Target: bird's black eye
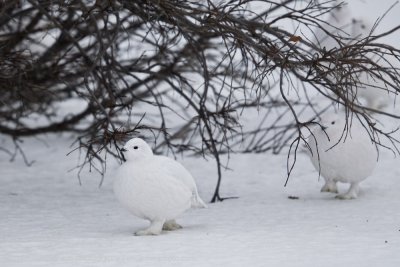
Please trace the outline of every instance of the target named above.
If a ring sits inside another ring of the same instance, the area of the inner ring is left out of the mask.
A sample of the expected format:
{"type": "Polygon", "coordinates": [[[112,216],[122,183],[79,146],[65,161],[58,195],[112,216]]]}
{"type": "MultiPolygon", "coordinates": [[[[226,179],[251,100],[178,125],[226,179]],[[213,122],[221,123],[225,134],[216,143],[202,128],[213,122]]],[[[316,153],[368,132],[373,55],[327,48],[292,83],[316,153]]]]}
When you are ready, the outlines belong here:
{"type": "Polygon", "coordinates": [[[335,121],[332,121],[331,124],[334,125],[335,123],[335,121]]]}
{"type": "Polygon", "coordinates": [[[132,147],[136,150],[137,148],[138,150],[138,146],[137,146],[132,147]]]}

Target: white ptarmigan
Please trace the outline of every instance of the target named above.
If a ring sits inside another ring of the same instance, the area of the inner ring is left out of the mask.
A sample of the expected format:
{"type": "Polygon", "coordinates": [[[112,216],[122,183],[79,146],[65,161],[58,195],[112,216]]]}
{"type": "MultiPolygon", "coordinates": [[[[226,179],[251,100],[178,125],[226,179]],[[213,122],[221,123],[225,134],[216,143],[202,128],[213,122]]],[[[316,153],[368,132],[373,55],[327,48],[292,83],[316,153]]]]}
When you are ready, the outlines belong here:
{"type": "MultiPolygon", "coordinates": [[[[354,17],[348,4],[343,4],[339,7],[337,7],[332,10],[327,19],[327,29],[331,35],[338,35],[347,38],[349,44],[357,42],[370,35],[373,28],[373,26],[369,19],[364,17],[354,17]]],[[[373,77],[364,71],[360,71],[357,78],[359,81],[358,87],[354,92],[354,96],[356,95],[358,100],[363,100],[362,105],[376,110],[380,110],[388,106],[393,100],[394,93],[389,92],[394,90],[377,77],[373,77]]],[[[316,41],[328,51],[334,48],[340,48],[339,44],[333,37],[329,36],[321,30],[318,30],[316,36],[316,41]]],[[[389,68],[392,67],[389,61],[390,57],[388,57],[384,59],[380,59],[379,63],[389,68]]],[[[335,1],[334,6],[339,5],[340,1],[335,1]]],[[[333,66],[331,65],[327,64],[328,69],[333,66]]],[[[371,59],[375,55],[371,53],[371,59]]]]}
{"type": "Polygon", "coordinates": [[[336,48],[341,47],[337,40],[333,36],[339,36],[349,38],[349,31],[352,30],[349,26],[351,22],[352,17],[351,10],[348,4],[344,3],[339,5],[341,1],[334,1],[333,4],[337,8],[333,8],[330,13],[326,15],[324,22],[326,22],[320,25],[326,29],[324,30],[318,28],[315,33],[315,40],[317,44],[318,44],[327,51],[336,48]],[[326,33],[329,32],[329,35],[326,33]]]}
{"type": "Polygon", "coordinates": [[[377,162],[377,151],[368,134],[356,117],[348,122],[346,127],[345,114],[328,114],[323,116],[320,123],[309,137],[308,142],[311,152],[310,158],[317,171],[319,171],[325,180],[325,185],[322,187],[321,192],[327,192],[338,193],[337,182],[350,183],[349,189],[346,193],[335,196],[340,199],[353,199],[358,197],[359,183],[372,174],[377,162]]]}
{"type": "MultiPolygon", "coordinates": [[[[378,110],[382,109],[388,106],[392,100],[393,93],[389,92],[391,87],[389,85],[385,85],[385,83],[377,77],[373,77],[367,74],[367,72],[363,71],[358,76],[358,80],[361,82],[357,89],[357,98],[361,98],[365,100],[365,105],[370,108],[378,110]]],[[[358,41],[370,35],[373,27],[374,26],[369,23],[368,19],[360,17],[352,20],[351,25],[351,37],[354,41],[358,41]]],[[[384,59],[383,61],[381,57],[378,63],[389,68],[391,63],[387,60],[391,59],[389,58],[384,59]]],[[[375,54],[371,54],[371,58],[373,58],[375,54]]]]}
{"type": "Polygon", "coordinates": [[[154,155],[149,145],[143,140],[139,138],[133,138],[126,143],[122,150],[127,161],[121,165],[115,174],[113,186],[116,197],[123,206],[136,216],[150,221],[151,225],[146,229],[136,232],[135,235],[156,235],[160,234],[162,230],[175,230],[182,227],[174,220],[181,214],[191,207],[202,208],[207,206],[199,196],[196,184],[191,174],[178,162],[167,157],[154,155]]]}

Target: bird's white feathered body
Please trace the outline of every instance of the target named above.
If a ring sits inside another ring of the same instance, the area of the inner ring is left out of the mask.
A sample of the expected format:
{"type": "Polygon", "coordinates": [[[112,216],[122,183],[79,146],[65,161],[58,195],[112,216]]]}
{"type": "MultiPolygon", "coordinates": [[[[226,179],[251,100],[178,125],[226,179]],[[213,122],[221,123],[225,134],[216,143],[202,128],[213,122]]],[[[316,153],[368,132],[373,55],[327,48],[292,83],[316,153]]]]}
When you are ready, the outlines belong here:
{"type": "Polygon", "coordinates": [[[376,78],[369,77],[366,72],[361,72],[358,78],[361,83],[362,83],[359,87],[357,91],[357,98],[361,98],[366,101],[365,105],[370,108],[374,109],[379,110],[388,106],[392,100],[393,93],[389,92],[390,89],[388,89],[384,82],[376,78]]]}
{"type": "Polygon", "coordinates": [[[311,151],[310,157],[314,166],[324,178],[326,183],[320,191],[337,193],[337,182],[350,183],[351,185],[349,191],[344,194],[338,195],[338,198],[345,199],[356,198],[358,193],[358,184],[372,174],[377,162],[377,151],[368,134],[359,121],[355,117],[353,121],[348,121],[349,130],[345,130],[346,121],[337,114],[325,116],[320,123],[325,129],[325,131],[318,125],[308,140],[311,151]]]}
{"type": "MultiPolygon", "coordinates": [[[[386,85],[379,78],[370,76],[364,71],[358,75],[358,80],[360,81],[360,85],[357,89],[357,98],[366,100],[365,106],[370,108],[379,110],[389,105],[391,101],[392,95],[388,90],[386,85]]],[[[369,36],[371,32],[373,27],[367,18],[361,17],[353,18],[351,24],[351,38],[354,39],[353,42],[359,41],[369,36]]],[[[388,62],[382,60],[378,63],[382,64],[386,64],[388,62]]],[[[373,60],[374,55],[371,52],[370,56],[373,60]]],[[[389,64],[387,67],[391,67],[389,64]]]]}
{"type": "Polygon", "coordinates": [[[180,181],[191,190],[192,197],[191,200],[191,207],[196,208],[206,208],[207,206],[201,198],[200,199],[195,181],[193,177],[189,172],[182,164],[177,161],[167,157],[163,156],[155,156],[155,161],[160,169],[165,173],[174,177],[180,181]]]}
{"type": "Polygon", "coordinates": [[[114,193],[121,204],[135,216],[151,221],[150,228],[135,233],[138,235],[155,235],[160,233],[162,229],[169,230],[174,230],[182,227],[175,222],[176,218],[191,207],[207,207],[198,195],[197,188],[194,180],[190,173],[179,163],[169,158],[161,156],[155,156],[148,145],[142,139],[134,138],[127,143],[124,148],[126,151],[126,162],[117,170],[114,180],[114,193]]]}
{"type": "MultiPolygon", "coordinates": [[[[350,37],[349,34],[352,16],[351,11],[348,4],[344,4],[339,7],[334,8],[329,14],[327,14],[326,20],[326,24],[321,24],[329,34],[335,36],[350,37]]],[[[336,39],[330,36],[325,32],[321,29],[317,29],[315,35],[316,41],[323,49],[325,46],[325,50],[328,51],[336,47],[336,48],[340,46],[336,39]]],[[[337,1],[333,3],[336,7],[341,1],[337,1]]]]}
{"type": "MultiPolygon", "coordinates": [[[[370,35],[373,28],[373,24],[367,17],[354,16],[348,4],[344,4],[340,7],[334,8],[327,16],[326,25],[323,25],[330,34],[340,36],[346,38],[349,44],[357,42],[370,35]]],[[[354,96],[356,96],[360,104],[369,108],[379,110],[388,106],[393,99],[393,93],[391,93],[386,89],[388,86],[376,77],[371,77],[366,71],[361,71],[358,75],[359,84],[354,91],[354,96]]],[[[316,34],[316,41],[328,51],[335,48],[339,48],[340,44],[332,37],[327,34],[322,30],[318,30],[316,34]]],[[[322,63],[328,68],[334,68],[333,64],[322,63]]],[[[373,59],[375,54],[365,55],[373,59]]],[[[386,64],[386,60],[381,60],[380,64],[386,64]]],[[[336,1],[332,4],[337,5],[342,1],[336,1]]],[[[392,89],[389,86],[389,90],[396,91],[392,89]]],[[[336,77],[331,77],[332,79],[336,79],[336,77]]],[[[391,67],[388,63],[387,67],[391,67]]]]}
{"type": "Polygon", "coordinates": [[[133,214],[138,217],[152,221],[161,218],[166,220],[170,220],[174,219],[185,211],[191,207],[191,191],[173,176],[167,175],[157,170],[149,169],[144,162],[138,162],[138,169],[133,168],[127,164],[121,166],[116,176],[114,184],[114,192],[121,204],[133,214]]]}

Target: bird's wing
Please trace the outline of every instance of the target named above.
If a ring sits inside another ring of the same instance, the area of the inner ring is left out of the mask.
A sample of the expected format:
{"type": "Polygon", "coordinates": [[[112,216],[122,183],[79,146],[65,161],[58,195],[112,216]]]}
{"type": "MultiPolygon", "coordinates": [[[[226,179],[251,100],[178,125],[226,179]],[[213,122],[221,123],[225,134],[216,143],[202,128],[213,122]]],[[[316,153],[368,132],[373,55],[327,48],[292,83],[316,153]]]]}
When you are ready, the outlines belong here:
{"type": "Polygon", "coordinates": [[[197,187],[193,177],[185,167],[177,161],[174,160],[164,156],[156,156],[157,163],[159,168],[167,174],[172,176],[179,180],[184,184],[191,190],[193,191],[197,191],[197,187]]]}
{"type": "Polygon", "coordinates": [[[207,206],[201,198],[200,199],[195,181],[193,177],[187,169],[181,164],[179,162],[167,157],[163,156],[156,156],[159,167],[162,170],[167,174],[174,177],[181,182],[192,191],[192,207],[197,208],[206,208],[207,206]]]}

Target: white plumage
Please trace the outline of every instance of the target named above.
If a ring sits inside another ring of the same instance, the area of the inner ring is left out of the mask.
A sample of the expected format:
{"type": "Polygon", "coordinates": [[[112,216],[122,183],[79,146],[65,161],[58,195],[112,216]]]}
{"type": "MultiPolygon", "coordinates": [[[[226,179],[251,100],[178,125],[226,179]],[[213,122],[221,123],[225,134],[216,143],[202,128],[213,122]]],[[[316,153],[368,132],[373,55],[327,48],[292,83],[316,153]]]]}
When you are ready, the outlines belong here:
{"type": "Polygon", "coordinates": [[[317,126],[313,133],[307,140],[311,150],[311,160],[314,166],[324,178],[326,183],[320,191],[327,192],[338,193],[337,182],[350,183],[350,188],[346,193],[337,195],[337,198],[344,199],[352,199],[358,197],[359,183],[372,174],[377,162],[377,151],[368,134],[356,117],[347,123],[349,130],[346,126],[346,122],[344,114],[330,114],[323,116],[320,125],[322,126],[317,126]]]}
{"type": "MultiPolygon", "coordinates": [[[[330,36],[331,35],[335,36],[339,36],[347,38],[350,38],[350,32],[349,34],[350,29],[352,16],[351,11],[348,4],[344,4],[339,7],[334,8],[327,16],[325,23],[321,24],[330,35],[329,36],[326,32],[318,28],[315,33],[316,42],[321,46],[321,48],[325,47],[326,51],[336,48],[340,46],[336,39],[330,36]]],[[[334,4],[335,6],[339,4],[339,1],[335,1],[334,4]]]]}
{"type": "Polygon", "coordinates": [[[365,100],[365,106],[377,110],[383,109],[388,106],[392,100],[393,93],[389,91],[390,89],[386,87],[383,81],[382,81],[377,78],[373,78],[368,76],[366,72],[361,72],[358,78],[362,84],[357,91],[357,97],[365,100]]]}
{"type": "Polygon", "coordinates": [[[114,192],[119,202],[133,214],[138,217],[148,220],[152,223],[149,228],[137,232],[136,235],[156,235],[161,233],[162,229],[167,230],[174,230],[182,227],[174,221],[176,218],[191,207],[207,207],[198,194],[197,187],[193,178],[189,172],[178,162],[167,157],[154,155],[148,144],[143,140],[139,138],[134,138],[127,142],[123,149],[126,161],[118,170],[114,179],[114,192]]]}
{"type": "MultiPolygon", "coordinates": [[[[327,27],[330,33],[330,34],[337,35],[348,38],[348,43],[354,43],[363,39],[370,35],[372,30],[373,26],[369,19],[364,17],[354,17],[347,3],[338,8],[333,9],[327,20],[328,25],[333,27],[327,27]]],[[[359,72],[358,79],[360,83],[353,95],[356,95],[358,100],[365,100],[360,102],[365,106],[374,109],[379,110],[388,106],[392,100],[393,93],[388,92],[391,88],[385,85],[379,78],[368,75],[367,72],[359,72]]],[[[321,31],[319,31],[316,37],[321,46],[326,48],[327,51],[339,46],[338,42],[333,38],[321,31]]],[[[386,67],[391,67],[383,59],[378,63],[386,65],[386,67]]],[[[339,1],[335,1],[335,5],[339,4],[339,1]]],[[[328,65],[327,67],[333,67],[328,65]]]]}
{"type": "MultiPolygon", "coordinates": [[[[357,91],[357,97],[365,100],[365,105],[370,108],[374,109],[379,110],[386,107],[390,104],[391,100],[392,93],[390,93],[383,81],[376,77],[373,77],[367,74],[367,72],[362,72],[358,75],[358,79],[361,83],[357,91]]],[[[363,39],[370,35],[373,27],[369,20],[361,17],[362,18],[353,19],[351,25],[351,36],[354,40],[354,41],[363,39]]],[[[388,64],[384,60],[380,60],[379,64],[388,64]]]]}

